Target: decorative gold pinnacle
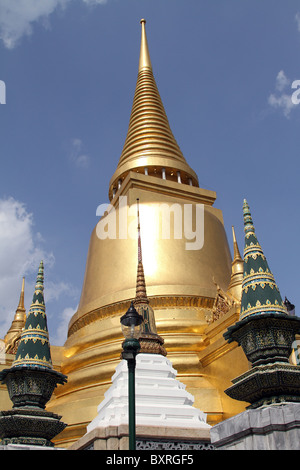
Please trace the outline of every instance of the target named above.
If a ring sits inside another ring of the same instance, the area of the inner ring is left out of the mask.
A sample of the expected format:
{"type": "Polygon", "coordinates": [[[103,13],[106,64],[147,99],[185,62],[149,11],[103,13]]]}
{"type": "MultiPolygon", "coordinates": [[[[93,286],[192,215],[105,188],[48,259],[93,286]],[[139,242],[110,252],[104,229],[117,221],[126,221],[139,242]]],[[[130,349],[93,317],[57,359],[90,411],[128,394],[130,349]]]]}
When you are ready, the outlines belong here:
{"type": "Polygon", "coordinates": [[[231,294],[239,303],[241,300],[242,291],[243,273],[243,259],[241,256],[237,242],[234,228],[232,225],[233,243],[233,253],[232,270],[230,283],[228,289],[228,293],[231,294]]]}
{"type": "Polygon", "coordinates": [[[136,296],[133,302],[135,308],[143,318],[143,322],[141,330],[140,341],[141,348],[140,352],[166,355],[166,351],[163,345],[164,341],[157,333],[155,318],[154,312],[150,304],[147,296],[145,279],[143,266],[141,241],[140,226],[139,199],[137,199],[137,217],[138,225],[137,223],[138,237],[138,262],[137,273],[136,292],[136,296]]]}
{"type": "Polygon", "coordinates": [[[143,266],[142,257],[141,237],[140,230],[140,224],[139,203],[139,199],[137,199],[137,212],[138,228],[137,226],[138,234],[138,265],[137,272],[136,291],[135,306],[141,303],[149,303],[149,302],[146,291],[146,286],[143,266]]]}
{"type": "MultiPolygon", "coordinates": [[[[20,296],[19,302],[17,310],[20,310],[25,311],[24,300],[25,283],[25,277],[23,277],[22,282],[22,286],[20,296]]],[[[25,317],[24,318],[25,320],[25,317]]]]}
{"type": "Polygon", "coordinates": [[[243,260],[240,253],[236,238],[234,226],[232,226],[233,242],[234,253],[233,262],[238,262],[242,261],[243,263],[243,260]]]}
{"type": "Polygon", "coordinates": [[[16,353],[16,348],[17,342],[23,329],[25,325],[26,317],[26,312],[24,304],[25,277],[23,277],[19,303],[15,313],[15,315],[10,328],[5,336],[6,350],[7,353],[16,353]]]}
{"type": "Polygon", "coordinates": [[[138,76],[127,135],[117,168],[110,182],[109,196],[112,200],[114,188],[115,190],[130,171],[139,171],[144,172],[146,167],[149,175],[161,174],[163,168],[168,174],[176,174],[178,170],[181,173],[181,179],[182,183],[191,184],[187,181],[192,181],[195,186],[198,186],[198,179],[196,173],[189,167],[171,130],[167,116],[153,75],[145,27],[146,20],[142,18],[141,23],[142,28],[141,35],[141,41],[138,76]]]}
{"type": "Polygon", "coordinates": [[[152,67],[150,57],[147,40],[145,27],[146,21],[145,19],[141,19],[140,22],[142,26],[141,43],[140,53],[139,66],[139,71],[140,71],[145,68],[151,69],[152,71],[152,67]]]}

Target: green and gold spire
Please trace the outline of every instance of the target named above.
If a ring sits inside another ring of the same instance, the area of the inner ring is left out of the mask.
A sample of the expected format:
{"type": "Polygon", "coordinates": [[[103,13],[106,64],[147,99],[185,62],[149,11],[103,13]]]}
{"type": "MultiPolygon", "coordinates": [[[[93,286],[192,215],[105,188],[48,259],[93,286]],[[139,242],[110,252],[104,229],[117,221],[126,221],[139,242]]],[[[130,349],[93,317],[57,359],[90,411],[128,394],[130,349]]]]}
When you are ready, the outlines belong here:
{"type": "Polygon", "coordinates": [[[24,330],[23,330],[13,366],[11,367],[22,366],[31,366],[43,368],[52,368],[52,364],[50,351],[49,336],[47,325],[47,321],[45,309],[44,294],[44,270],[43,261],[41,261],[39,267],[32,303],[26,319],[24,330]]]}
{"type": "Polygon", "coordinates": [[[250,315],[259,315],[268,313],[281,314],[288,314],[284,305],[278,288],[273,275],[269,267],[265,256],[256,236],[255,230],[252,219],[248,203],[244,199],[243,208],[245,239],[244,254],[244,268],[242,288],[242,295],[240,319],[244,319],[250,315]]]}
{"type": "Polygon", "coordinates": [[[248,409],[288,402],[300,403],[300,368],[288,363],[293,347],[293,343],[300,330],[300,319],[289,315],[282,301],[281,296],[262,249],[257,239],[248,203],[245,199],[243,205],[245,238],[244,257],[244,270],[242,288],[241,311],[239,321],[227,329],[223,336],[230,343],[234,341],[241,346],[251,366],[249,370],[232,381],[232,386],[224,391],[231,398],[249,403],[248,409]]]}

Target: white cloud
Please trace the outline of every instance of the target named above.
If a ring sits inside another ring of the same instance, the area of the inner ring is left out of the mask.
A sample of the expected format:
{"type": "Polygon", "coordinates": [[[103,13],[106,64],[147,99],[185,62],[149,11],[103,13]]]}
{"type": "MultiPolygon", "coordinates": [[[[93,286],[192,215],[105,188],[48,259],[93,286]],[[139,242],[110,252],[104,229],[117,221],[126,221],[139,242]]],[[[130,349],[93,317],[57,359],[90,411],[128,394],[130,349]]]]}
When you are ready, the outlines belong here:
{"type": "Polygon", "coordinates": [[[45,296],[45,302],[48,302],[53,300],[57,300],[64,294],[66,294],[70,296],[74,296],[77,295],[77,291],[75,290],[71,284],[63,281],[57,283],[50,280],[46,281],[44,290],[45,296]]]}
{"type": "MultiPolygon", "coordinates": [[[[55,260],[53,253],[46,251],[43,246],[44,242],[42,235],[38,232],[34,233],[34,225],[33,214],[29,213],[24,204],[12,198],[2,198],[0,202],[0,338],[4,337],[9,328],[18,304],[22,280],[25,275],[25,305],[27,312],[30,306],[34,289],[35,281],[40,261],[44,260],[45,270],[45,292],[46,310],[48,319],[53,317],[52,308],[47,309],[47,303],[58,300],[62,297],[72,299],[78,298],[78,293],[69,282],[49,280],[49,270],[54,266],[55,260]]],[[[65,309],[57,323],[55,340],[59,340],[62,336],[60,329],[63,322],[66,322],[67,316],[72,310],[65,309]]],[[[65,333],[67,330],[67,325],[65,325],[65,333]]],[[[51,338],[50,342],[54,344],[51,338]]]]}
{"type": "Polygon", "coordinates": [[[71,161],[76,167],[81,168],[88,168],[90,164],[90,157],[83,150],[83,143],[81,139],[75,138],[71,141],[71,146],[72,146],[70,154],[70,159],[71,161]]]}
{"type": "Polygon", "coordinates": [[[37,272],[39,263],[43,259],[46,266],[52,266],[54,262],[54,257],[52,253],[46,253],[41,244],[41,235],[33,232],[33,215],[28,212],[24,204],[12,198],[0,199],[0,300],[0,324],[1,336],[7,331],[17,306],[22,278],[25,275],[37,272]]]}
{"type": "Polygon", "coordinates": [[[285,74],[283,70],[282,70],[277,74],[276,81],[276,89],[279,91],[283,91],[283,89],[287,87],[290,83],[290,81],[285,74]]]}
{"type": "Polygon", "coordinates": [[[32,24],[40,20],[45,20],[56,8],[65,6],[68,0],[1,0],[0,5],[0,37],[7,48],[11,49],[16,46],[21,37],[32,34],[32,24]]]}
{"type": "Polygon", "coordinates": [[[77,167],[83,168],[87,168],[89,166],[90,162],[90,158],[89,156],[85,154],[80,154],[82,155],[78,155],[75,162],[77,167]]]}
{"type": "Polygon", "coordinates": [[[73,315],[77,310],[77,307],[73,308],[72,307],[69,307],[65,308],[61,314],[60,314],[55,336],[51,339],[51,344],[56,345],[63,345],[65,342],[67,338],[68,326],[70,320],[73,315]]]}
{"type": "MultiPolygon", "coordinates": [[[[3,42],[6,48],[11,49],[16,47],[22,37],[31,35],[33,31],[33,27],[35,23],[40,22],[45,26],[49,26],[49,17],[53,12],[59,8],[65,8],[71,0],[0,0],[0,38],[3,42]]],[[[107,0],[81,0],[86,4],[91,6],[101,4],[105,4],[107,0]]]]}
{"type": "Polygon", "coordinates": [[[44,251],[39,244],[43,239],[39,231],[34,235],[33,228],[33,215],[28,212],[24,204],[12,198],[0,199],[0,273],[13,276],[20,275],[29,271],[39,265],[40,260],[44,257],[47,263],[52,266],[54,262],[54,257],[52,253],[49,254],[44,251]]]}
{"type": "Polygon", "coordinates": [[[291,88],[291,81],[286,75],[282,69],[277,75],[275,83],[276,92],[271,94],[268,99],[268,102],[271,107],[281,110],[286,118],[289,118],[291,111],[297,106],[293,103],[292,98],[293,91],[291,88]]]}
{"type": "Polygon", "coordinates": [[[292,101],[291,99],[291,95],[283,94],[279,96],[277,96],[273,94],[272,93],[269,97],[268,101],[271,106],[275,108],[281,109],[285,117],[289,118],[290,116],[291,111],[295,106],[292,101]]]}
{"type": "Polygon", "coordinates": [[[91,5],[103,4],[107,3],[107,0],[83,0],[84,3],[91,5]]]}
{"type": "Polygon", "coordinates": [[[67,338],[68,324],[71,317],[77,310],[77,308],[69,307],[63,309],[63,311],[57,311],[57,305],[62,306],[60,299],[63,297],[65,302],[68,298],[68,302],[73,303],[74,299],[78,299],[79,291],[69,283],[64,281],[58,282],[54,282],[46,278],[44,293],[49,331],[51,328],[50,341],[51,345],[63,345],[67,338]]]}

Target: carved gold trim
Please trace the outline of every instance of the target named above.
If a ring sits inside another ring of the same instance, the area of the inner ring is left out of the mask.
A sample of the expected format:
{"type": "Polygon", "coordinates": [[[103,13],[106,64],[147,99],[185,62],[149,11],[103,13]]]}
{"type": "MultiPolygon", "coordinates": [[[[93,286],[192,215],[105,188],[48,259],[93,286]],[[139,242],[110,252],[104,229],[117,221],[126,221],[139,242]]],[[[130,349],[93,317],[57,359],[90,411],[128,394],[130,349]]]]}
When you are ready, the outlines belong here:
{"type": "MultiPolygon", "coordinates": [[[[152,308],[195,308],[212,308],[214,303],[214,298],[203,297],[199,296],[157,296],[153,297],[148,297],[152,308]]],[[[82,316],[71,325],[68,332],[68,337],[69,337],[82,328],[100,319],[103,319],[115,315],[124,313],[130,306],[131,299],[120,302],[98,308],[87,313],[82,316]]]]}

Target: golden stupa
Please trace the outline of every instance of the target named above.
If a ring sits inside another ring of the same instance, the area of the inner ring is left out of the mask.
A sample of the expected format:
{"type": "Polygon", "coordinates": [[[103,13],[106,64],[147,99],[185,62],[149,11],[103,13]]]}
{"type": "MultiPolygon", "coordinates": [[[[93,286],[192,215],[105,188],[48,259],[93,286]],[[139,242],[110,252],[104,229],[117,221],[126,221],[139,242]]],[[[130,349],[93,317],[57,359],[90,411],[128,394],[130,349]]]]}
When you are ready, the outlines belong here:
{"type": "Polygon", "coordinates": [[[109,204],[104,215],[92,232],[90,241],[80,302],[77,311],[70,320],[67,341],[63,347],[52,347],[52,359],[55,367],[69,377],[66,385],[58,387],[46,409],[61,415],[68,426],[56,439],[56,446],[67,447],[84,434],[88,423],[96,416],[98,407],[111,383],[111,378],[120,359],[122,336],[119,318],[125,313],[136,293],[137,262],[136,219],[135,203],[139,198],[143,251],[143,262],[148,298],[155,313],[157,332],[163,338],[168,358],[178,373],[178,378],[195,398],[194,405],[206,413],[208,424],[214,424],[245,409],[245,404],[230,399],[224,392],[234,378],[249,368],[245,357],[236,344],[227,344],[222,335],[229,325],[236,322],[239,314],[243,264],[234,235],[234,257],[232,262],[221,211],[214,207],[216,193],[199,187],[197,175],[188,165],[173,135],[154,79],[145,30],[145,20],[141,20],[142,33],[138,75],[127,136],[116,170],[109,183],[109,204]],[[200,233],[197,241],[196,230],[200,233]]]}

